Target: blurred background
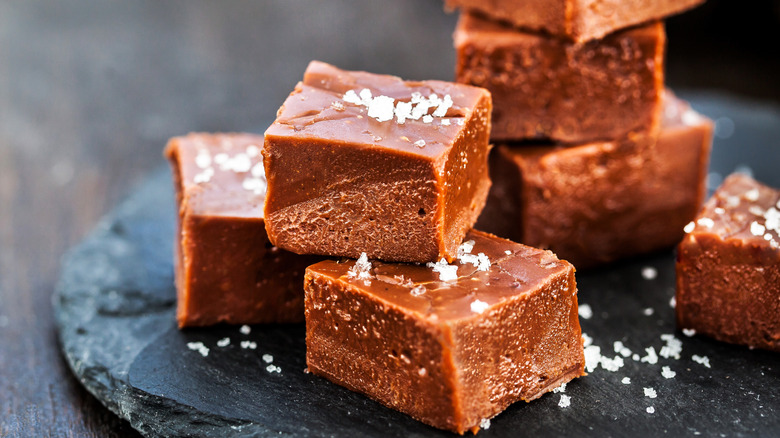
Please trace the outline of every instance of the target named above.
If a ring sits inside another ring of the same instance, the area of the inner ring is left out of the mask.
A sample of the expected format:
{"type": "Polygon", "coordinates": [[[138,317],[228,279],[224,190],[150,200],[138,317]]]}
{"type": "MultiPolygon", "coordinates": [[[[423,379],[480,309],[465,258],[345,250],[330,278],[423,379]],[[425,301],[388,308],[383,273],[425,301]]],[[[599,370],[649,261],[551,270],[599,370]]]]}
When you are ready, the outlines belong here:
{"type": "MultiPolygon", "coordinates": [[[[78,385],[58,352],[50,302],[63,252],[82,238],[105,213],[151,172],[164,164],[160,153],[168,137],[194,131],[263,131],[312,58],[347,68],[394,74],[413,79],[452,79],[455,66],[451,35],[458,15],[444,13],[441,0],[385,0],[167,1],[149,0],[127,1],[70,0],[65,2],[0,0],[0,395],[0,436],[134,436],[134,431],[107,411],[78,385]]],[[[709,0],[704,6],[668,20],[667,84],[678,90],[710,90],[757,100],[762,108],[772,108],[780,99],[780,0],[709,0]]]]}

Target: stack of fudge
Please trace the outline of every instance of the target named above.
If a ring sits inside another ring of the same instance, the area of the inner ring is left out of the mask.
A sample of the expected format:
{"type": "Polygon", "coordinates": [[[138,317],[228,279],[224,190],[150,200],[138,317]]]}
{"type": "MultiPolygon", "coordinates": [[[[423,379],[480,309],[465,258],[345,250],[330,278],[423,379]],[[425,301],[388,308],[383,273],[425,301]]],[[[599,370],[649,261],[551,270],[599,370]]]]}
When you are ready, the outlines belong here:
{"type": "Polygon", "coordinates": [[[192,134],[170,140],[165,152],[172,165],[179,209],[176,269],[179,326],[186,327],[225,323],[299,322],[305,315],[308,370],[438,428],[464,433],[486,427],[493,417],[518,400],[530,401],[585,373],[574,266],[551,253],[472,229],[487,200],[490,184],[488,162],[492,106],[491,94],[483,88],[440,81],[407,82],[392,76],[346,71],[314,60],[278,112],[276,120],[263,137],[249,134],[192,134]]]}
{"type": "Polygon", "coordinates": [[[493,127],[490,140],[496,145],[490,156],[492,190],[477,228],[535,247],[548,248],[581,269],[628,257],[670,247],[681,241],[684,226],[693,219],[705,195],[705,180],[711,142],[712,123],[664,88],[665,31],[662,19],[698,5],[704,0],[609,0],[445,0],[448,7],[463,9],[454,36],[457,57],[456,82],[484,87],[493,93],[493,127]]]}

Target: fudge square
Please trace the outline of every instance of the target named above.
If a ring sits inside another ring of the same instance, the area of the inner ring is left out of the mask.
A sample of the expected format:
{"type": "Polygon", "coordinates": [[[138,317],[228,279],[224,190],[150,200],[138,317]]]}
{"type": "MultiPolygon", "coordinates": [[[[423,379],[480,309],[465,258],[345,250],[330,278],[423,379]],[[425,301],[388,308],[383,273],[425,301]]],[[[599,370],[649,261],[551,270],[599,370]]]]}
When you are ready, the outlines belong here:
{"type": "Polygon", "coordinates": [[[610,262],[621,258],[673,247],[683,236],[682,228],[694,218],[706,195],[705,181],[710,152],[713,124],[693,110],[669,91],[665,96],[663,128],[657,140],[645,134],[618,141],[596,142],[573,147],[500,145],[491,153],[490,163],[493,185],[484,211],[477,224],[478,228],[535,247],[548,248],[580,269],[610,262]]]}
{"type": "Polygon", "coordinates": [[[389,261],[422,262],[436,261],[442,256],[452,260],[467,231],[472,227],[483,207],[490,186],[487,164],[491,106],[490,93],[480,88],[439,81],[412,82],[391,76],[341,70],[324,63],[312,61],[298,85],[279,110],[277,119],[266,132],[263,153],[268,184],[265,208],[266,226],[270,240],[277,246],[299,254],[318,254],[356,258],[364,252],[370,257],[389,261]]]}
{"type": "Polygon", "coordinates": [[[454,35],[456,54],[456,81],[487,88],[492,93],[494,106],[491,139],[495,141],[509,141],[531,139],[547,139],[567,143],[579,143],[596,140],[610,140],[623,137],[632,132],[657,132],[660,120],[663,77],[665,34],[663,23],[657,22],[612,34],[604,39],[583,44],[578,44],[547,36],[519,31],[470,13],[462,13],[454,35]]]}
{"type": "Polygon", "coordinates": [[[479,231],[470,231],[458,252],[458,257],[452,266],[443,261],[425,265],[373,262],[362,256],[356,261],[326,261],[308,267],[305,278],[307,366],[312,373],[359,392],[432,426],[460,433],[471,429],[475,434],[483,421],[496,415],[517,400],[530,401],[584,373],[584,356],[578,314],[574,268],[551,253],[511,242],[479,231]]]}
{"type": "Polygon", "coordinates": [[[704,0],[543,0],[444,0],[448,9],[457,7],[482,13],[494,19],[501,20],[527,30],[538,31],[577,42],[582,42],[603,37],[617,30],[643,23],[662,19],[668,16],[679,13],[704,3],[704,0]]]}
{"type": "Polygon", "coordinates": [[[301,256],[281,250],[268,243],[262,209],[265,191],[265,180],[261,153],[263,136],[248,134],[216,134],[194,133],[170,139],[165,151],[173,172],[178,208],[178,234],[175,247],[175,278],[177,290],[177,319],[180,327],[212,325],[221,322],[236,324],[303,322],[303,276],[306,266],[322,259],[317,257],[301,256]]]}
{"type": "Polygon", "coordinates": [[[704,206],[695,221],[686,226],[686,236],[678,246],[676,308],[678,326],[721,341],[776,351],[780,350],[780,191],[760,184],[748,176],[736,174],[728,177],[704,206]]]}

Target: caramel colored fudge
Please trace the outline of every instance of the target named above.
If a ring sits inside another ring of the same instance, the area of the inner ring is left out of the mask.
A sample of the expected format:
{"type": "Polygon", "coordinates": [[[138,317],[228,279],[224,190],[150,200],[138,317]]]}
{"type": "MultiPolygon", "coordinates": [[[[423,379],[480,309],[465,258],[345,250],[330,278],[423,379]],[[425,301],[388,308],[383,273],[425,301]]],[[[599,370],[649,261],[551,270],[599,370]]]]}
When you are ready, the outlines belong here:
{"type": "Polygon", "coordinates": [[[533,139],[547,139],[565,143],[580,143],[597,140],[611,140],[624,137],[633,132],[657,132],[660,122],[663,76],[665,36],[663,24],[658,22],[612,34],[602,40],[578,44],[555,38],[516,30],[469,13],[462,13],[454,35],[457,59],[456,81],[487,88],[493,95],[493,129],[491,135],[492,141],[511,141],[533,139]]]}
{"type": "Polygon", "coordinates": [[[726,179],[695,219],[685,229],[687,234],[678,247],[676,309],[678,326],[721,341],[780,352],[780,191],[763,185],[744,175],[734,174],[726,179]]]}
{"type": "Polygon", "coordinates": [[[366,259],[322,262],[307,268],[305,283],[306,296],[307,364],[311,372],[372,398],[432,426],[460,433],[470,430],[476,433],[482,421],[493,417],[518,400],[530,401],[584,373],[584,356],[579,322],[574,268],[551,253],[511,242],[479,231],[470,231],[453,265],[443,261],[421,265],[377,262],[366,259]]]}
{"type": "Polygon", "coordinates": [[[487,205],[476,227],[528,245],[550,249],[579,268],[585,268],[640,254],[674,246],[683,236],[682,228],[695,216],[705,196],[705,181],[712,136],[712,122],[696,113],[685,103],[669,93],[666,98],[663,127],[657,141],[645,134],[619,141],[597,142],[572,147],[499,145],[491,156],[491,176],[493,184],[487,205]]]}
{"type": "Polygon", "coordinates": [[[493,19],[500,20],[527,30],[540,32],[577,42],[582,42],[603,37],[615,31],[639,24],[662,19],[702,4],[706,0],[444,0],[448,8],[456,7],[481,13],[493,19]]]}
{"type": "Polygon", "coordinates": [[[358,258],[364,251],[369,257],[389,261],[422,262],[435,261],[442,257],[452,260],[468,229],[472,227],[483,207],[490,186],[487,164],[491,106],[491,96],[485,89],[439,81],[412,82],[391,76],[341,70],[313,60],[301,81],[281,107],[276,120],[266,132],[263,152],[268,185],[265,207],[266,226],[270,240],[277,246],[299,254],[317,254],[358,258]]]}
{"type": "Polygon", "coordinates": [[[322,258],[292,254],[274,247],[267,239],[262,209],[266,185],[261,154],[263,136],[247,134],[190,134],[171,139],[165,150],[173,171],[179,213],[177,243],[175,249],[177,300],[177,318],[180,327],[213,325],[217,323],[246,324],[276,322],[303,322],[303,276],[305,267],[322,258]]]}

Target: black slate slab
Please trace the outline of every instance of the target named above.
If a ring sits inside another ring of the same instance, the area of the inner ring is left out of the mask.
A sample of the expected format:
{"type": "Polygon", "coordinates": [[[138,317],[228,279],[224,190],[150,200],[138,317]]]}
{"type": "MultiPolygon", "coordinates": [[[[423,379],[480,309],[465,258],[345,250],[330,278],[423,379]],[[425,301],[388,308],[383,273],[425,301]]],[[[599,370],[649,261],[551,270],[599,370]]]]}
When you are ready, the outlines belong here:
{"type": "MultiPolygon", "coordinates": [[[[62,348],[75,375],[99,400],[147,436],[381,436],[386,437],[451,436],[305,372],[304,326],[300,325],[254,326],[248,335],[231,326],[180,331],[175,327],[172,252],[174,224],[174,202],[168,169],[161,169],[102,221],[88,238],[67,255],[54,301],[62,348]],[[187,345],[198,341],[210,350],[206,356],[187,345]],[[231,344],[219,348],[218,341],[228,338],[231,344]]],[[[688,336],[676,331],[670,299],[674,296],[674,254],[670,251],[593,271],[577,273],[581,303],[590,306],[593,316],[582,320],[583,330],[610,359],[618,356],[613,343],[620,340],[632,353],[615,372],[598,367],[590,375],[570,383],[563,394],[549,394],[530,404],[517,403],[493,420],[490,429],[480,432],[480,436],[774,436],[780,435],[780,355],[688,336]],[[658,354],[666,343],[663,334],[671,334],[683,344],[679,359],[660,357],[655,364],[641,361],[650,346],[658,354]],[[694,355],[709,358],[710,368],[692,360],[694,355]],[[665,365],[677,375],[668,379],[661,375],[665,365]],[[644,388],[653,388],[656,398],[646,397],[644,388]],[[558,406],[568,396],[570,407],[558,406]]],[[[715,95],[684,95],[702,112],[719,121],[711,168],[713,184],[736,168],[751,169],[756,178],[780,188],[780,110],[776,107],[715,95]]]]}

